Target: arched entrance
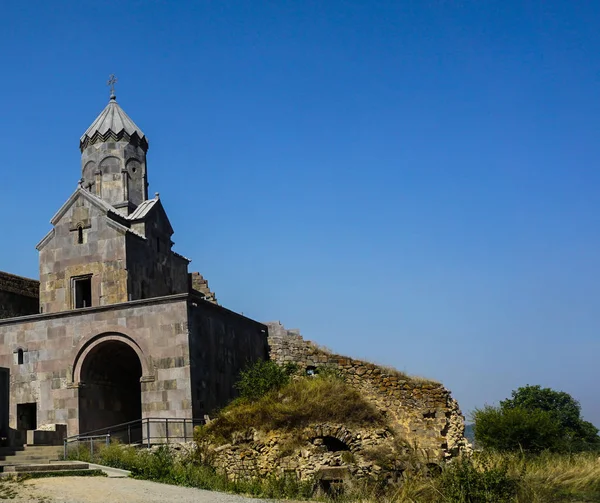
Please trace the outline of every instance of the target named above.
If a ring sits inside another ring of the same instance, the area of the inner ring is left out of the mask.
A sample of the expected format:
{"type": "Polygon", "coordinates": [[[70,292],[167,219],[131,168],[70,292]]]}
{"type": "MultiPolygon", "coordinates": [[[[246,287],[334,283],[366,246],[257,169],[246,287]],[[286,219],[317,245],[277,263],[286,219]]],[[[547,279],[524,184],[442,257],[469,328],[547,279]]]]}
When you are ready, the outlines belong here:
{"type": "Polygon", "coordinates": [[[79,396],[79,432],[82,433],[131,421],[141,419],[141,388],[140,379],[142,375],[142,365],[136,352],[130,345],[118,340],[107,340],[96,345],[86,354],[81,366],[79,396]]]}

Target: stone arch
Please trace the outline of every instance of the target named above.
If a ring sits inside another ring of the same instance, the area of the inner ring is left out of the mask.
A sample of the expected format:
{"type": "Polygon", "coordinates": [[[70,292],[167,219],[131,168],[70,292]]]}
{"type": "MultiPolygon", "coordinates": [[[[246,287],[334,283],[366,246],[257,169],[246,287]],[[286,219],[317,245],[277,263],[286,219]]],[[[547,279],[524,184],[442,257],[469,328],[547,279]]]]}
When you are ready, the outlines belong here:
{"type": "Polygon", "coordinates": [[[85,164],[85,165],[83,169],[83,178],[86,180],[93,180],[94,175],[95,175],[96,168],[96,164],[94,161],[90,161],[85,164]]]}
{"type": "Polygon", "coordinates": [[[140,420],[142,416],[142,390],[141,383],[143,379],[145,359],[140,347],[130,338],[119,333],[111,333],[98,336],[87,342],[78,353],[74,368],[74,377],[78,385],[79,432],[83,433],[124,423],[140,420]]]}
{"type": "Polygon", "coordinates": [[[315,440],[320,439],[319,444],[324,445],[329,450],[334,450],[338,451],[343,450],[348,450],[352,452],[356,451],[358,447],[355,436],[350,430],[343,426],[334,426],[324,425],[315,427],[310,435],[312,438],[312,442],[315,443],[315,440]]]}
{"type": "Polygon", "coordinates": [[[154,376],[153,369],[142,348],[133,337],[123,333],[122,327],[115,327],[115,330],[109,329],[102,333],[82,340],[78,345],[76,350],[76,354],[73,365],[72,382],[78,385],[81,381],[81,368],[86,356],[97,346],[103,342],[112,341],[116,341],[121,342],[129,346],[137,355],[140,361],[142,369],[142,381],[154,381],[154,376]]]}
{"type": "Polygon", "coordinates": [[[106,156],[100,163],[100,167],[104,173],[111,174],[119,174],[121,171],[121,159],[115,156],[106,156]]]}

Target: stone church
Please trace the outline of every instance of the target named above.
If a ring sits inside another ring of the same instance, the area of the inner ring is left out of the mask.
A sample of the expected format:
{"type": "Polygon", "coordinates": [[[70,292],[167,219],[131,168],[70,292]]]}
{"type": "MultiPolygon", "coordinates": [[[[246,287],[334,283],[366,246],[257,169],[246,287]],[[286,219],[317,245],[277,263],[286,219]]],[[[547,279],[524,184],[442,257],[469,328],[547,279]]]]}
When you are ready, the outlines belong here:
{"type": "Polygon", "coordinates": [[[4,438],[15,432],[66,425],[68,436],[147,417],[200,418],[232,399],[238,372],[252,360],[268,357],[267,326],[219,306],[201,275],[188,273],[189,260],[172,249],[174,232],[159,195],[148,197],[147,137],[118,104],[113,91],[109,103],[80,138],[81,179],[77,188],[51,219],[52,230],[39,241],[39,282],[0,272],[0,433],[4,438]]]}

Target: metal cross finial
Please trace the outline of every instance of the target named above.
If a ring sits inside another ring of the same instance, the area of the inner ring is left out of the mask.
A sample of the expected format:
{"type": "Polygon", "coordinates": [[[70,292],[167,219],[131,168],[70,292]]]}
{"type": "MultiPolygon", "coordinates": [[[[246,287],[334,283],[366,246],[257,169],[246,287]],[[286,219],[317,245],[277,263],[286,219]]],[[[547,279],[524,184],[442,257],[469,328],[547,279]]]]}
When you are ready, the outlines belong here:
{"type": "Polygon", "coordinates": [[[107,85],[110,86],[111,94],[111,98],[114,98],[115,96],[115,92],[114,87],[118,80],[113,73],[109,76],[109,80],[107,81],[107,85]]]}

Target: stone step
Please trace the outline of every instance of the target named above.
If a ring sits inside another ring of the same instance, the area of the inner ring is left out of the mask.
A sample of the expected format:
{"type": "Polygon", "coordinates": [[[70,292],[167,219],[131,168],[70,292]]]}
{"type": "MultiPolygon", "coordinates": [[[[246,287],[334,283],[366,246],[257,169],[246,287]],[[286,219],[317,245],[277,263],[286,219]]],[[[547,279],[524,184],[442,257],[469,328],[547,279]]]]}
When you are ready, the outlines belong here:
{"type": "Polygon", "coordinates": [[[61,453],[24,453],[24,454],[9,456],[0,456],[0,462],[7,460],[16,459],[40,458],[59,459],[61,453]]]}
{"type": "Polygon", "coordinates": [[[56,454],[57,455],[61,453],[64,449],[24,449],[26,450],[17,451],[13,453],[0,453],[0,456],[6,456],[13,455],[11,456],[28,455],[41,455],[39,454],[48,455],[52,455],[56,454]]]}
{"type": "Polygon", "coordinates": [[[32,464],[12,465],[4,467],[4,473],[19,472],[43,472],[54,471],[77,470],[85,470],[89,469],[89,464],[80,462],[62,462],[32,464]]]}
{"type": "Polygon", "coordinates": [[[52,461],[58,461],[58,458],[40,457],[29,457],[31,458],[15,459],[11,459],[0,461],[0,467],[5,466],[28,464],[36,463],[34,464],[41,464],[48,463],[52,461]]]}
{"type": "Polygon", "coordinates": [[[0,447],[0,456],[12,455],[18,452],[21,452],[26,448],[22,447],[0,447]]]}

